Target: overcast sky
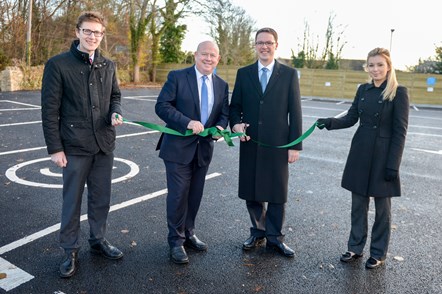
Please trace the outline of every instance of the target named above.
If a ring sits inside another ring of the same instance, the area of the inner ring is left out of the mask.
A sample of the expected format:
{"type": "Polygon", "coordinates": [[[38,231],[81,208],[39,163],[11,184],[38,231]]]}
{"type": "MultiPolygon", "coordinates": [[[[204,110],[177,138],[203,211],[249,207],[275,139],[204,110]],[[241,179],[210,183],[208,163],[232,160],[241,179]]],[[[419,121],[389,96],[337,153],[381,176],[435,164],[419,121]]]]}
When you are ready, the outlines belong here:
{"type": "MultiPolygon", "coordinates": [[[[425,59],[435,56],[435,46],[442,46],[442,21],[441,14],[442,2],[438,0],[419,1],[389,0],[378,1],[344,0],[309,0],[305,1],[289,0],[229,0],[234,4],[243,8],[256,22],[256,28],[271,27],[279,33],[279,47],[277,51],[277,56],[287,58],[291,57],[291,48],[297,53],[298,45],[303,43],[304,23],[308,22],[312,35],[318,35],[320,47],[324,45],[328,18],[332,12],[335,16],[334,25],[336,32],[339,26],[345,27],[343,38],[347,43],[342,51],[342,59],[365,59],[368,52],[375,47],[383,47],[389,49],[391,40],[391,53],[394,65],[398,69],[404,69],[408,66],[417,65],[419,58],[425,59]],[[391,29],[395,30],[391,34],[391,29]]],[[[198,42],[210,38],[208,34],[209,29],[204,21],[193,18],[185,20],[189,30],[183,43],[183,50],[194,51],[198,42]]]]}

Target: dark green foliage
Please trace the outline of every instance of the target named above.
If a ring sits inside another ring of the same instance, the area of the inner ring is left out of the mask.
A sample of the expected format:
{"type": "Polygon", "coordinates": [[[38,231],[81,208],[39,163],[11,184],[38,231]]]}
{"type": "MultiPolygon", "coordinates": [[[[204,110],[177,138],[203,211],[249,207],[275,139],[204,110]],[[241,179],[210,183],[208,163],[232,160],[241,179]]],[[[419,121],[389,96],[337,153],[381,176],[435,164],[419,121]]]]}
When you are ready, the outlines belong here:
{"type": "Polygon", "coordinates": [[[167,27],[164,31],[163,35],[161,36],[160,47],[160,52],[163,62],[168,63],[180,63],[184,62],[185,58],[185,53],[181,49],[181,45],[185,37],[185,34],[187,27],[186,25],[173,25],[167,27]]]}

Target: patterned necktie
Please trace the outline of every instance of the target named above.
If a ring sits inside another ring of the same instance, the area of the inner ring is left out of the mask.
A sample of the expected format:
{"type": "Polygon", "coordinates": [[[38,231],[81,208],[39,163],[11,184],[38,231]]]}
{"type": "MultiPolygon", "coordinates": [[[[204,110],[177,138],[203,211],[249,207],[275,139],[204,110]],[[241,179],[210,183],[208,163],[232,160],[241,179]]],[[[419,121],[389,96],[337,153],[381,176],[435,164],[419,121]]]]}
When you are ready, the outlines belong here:
{"type": "Polygon", "coordinates": [[[92,58],[89,58],[90,65],[92,65],[93,61],[92,58]]]}
{"type": "Polygon", "coordinates": [[[268,77],[267,79],[267,73],[268,69],[264,67],[265,68],[262,68],[261,80],[260,81],[262,89],[263,94],[266,88],[267,82],[268,77]]]}
{"type": "Polygon", "coordinates": [[[208,90],[206,82],[206,80],[209,78],[205,75],[203,75],[202,78],[201,97],[201,122],[204,126],[208,119],[208,90]]]}

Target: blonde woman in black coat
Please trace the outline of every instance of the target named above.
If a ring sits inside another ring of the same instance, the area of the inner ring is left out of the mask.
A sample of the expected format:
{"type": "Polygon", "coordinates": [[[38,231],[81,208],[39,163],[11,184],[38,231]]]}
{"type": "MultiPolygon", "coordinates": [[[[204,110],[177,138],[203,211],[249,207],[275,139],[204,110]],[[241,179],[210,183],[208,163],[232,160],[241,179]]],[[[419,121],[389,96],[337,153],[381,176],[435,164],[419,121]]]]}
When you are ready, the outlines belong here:
{"type": "Polygon", "coordinates": [[[359,121],[359,126],[353,138],[342,180],[342,187],[352,192],[351,223],[351,230],[348,242],[348,251],[341,256],[340,261],[345,262],[350,262],[362,257],[368,230],[368,213],[370,197],[374,198],[376,212],[375,221],[373,225],[370,246],[370,256],[365,265],[368,269],[376,268],[384,264],[387,254],[391,229],[391,197],[400,196],[401,192],[399,170],[408,126],[409,104],[409,98],[406,88],[398,85],[388,49],[376,48],[368,53],[366,69],[370,77],[370,82],[359,86],[352,105],[345,116],[338,118],[324,118],[318,119],[318,128],[330,130],[347,128],[353,126],[359,121]]]}

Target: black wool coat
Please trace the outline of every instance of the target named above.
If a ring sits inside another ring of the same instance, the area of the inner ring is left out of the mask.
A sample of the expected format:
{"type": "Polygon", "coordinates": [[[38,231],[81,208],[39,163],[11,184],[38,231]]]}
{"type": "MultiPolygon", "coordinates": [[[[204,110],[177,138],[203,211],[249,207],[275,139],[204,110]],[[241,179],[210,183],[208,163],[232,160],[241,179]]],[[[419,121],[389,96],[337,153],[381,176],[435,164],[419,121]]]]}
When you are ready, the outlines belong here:
{"type": "Polygon", "coordinates": [[[95,52],[93,64],[89,65],[89,55],[76,49],[80,41],[76,40],[71,44],[70,50],[53,57],[45,65],[42,83],[41,98],[43,131],[49,155],[63,150],[66,155],[93,155],[101,150],[105,153],[111,153],[115,148],[116,131],[111,122],[111,116],[113,112],[121,114],[121,93],[117,82],[115,65],[112,61],[102,56],[97,48],[95,52]]]}
{"type": "MultiPolygon", "coordinates": [[[[298,75],[296,70],[276,61],[273,70],[264,94],[259,83],[258,62],[238,70],[230,106],[230,127],[238,123],[248,123],[247,134],[254,140],[274,146],[284,145],[293,141],[302,134],[302,118],[300,97],[298,75]]],[[[240,142],[239,179],[239,197],[246,200],[277,203],[283,203],[287,202],[288,178],[288,150],[261,146],[252,141],[240,142]]],[[[289,148],[297,150],[302,150],[302,142],[289,148]]]]}
{"type": "Polygon", "coordinates": [[[394,101],[383,100],[382,92],[385,88],[386,81],[379,87],[375,87],[373,83],[362,84],[358,89],[354,100],[347,114],[340,118],[332,118],[329,130],[347,128],[353,126],[359,119],[359,125],[353,137],[342,179],[342,187],[352,192],[369,197],[386,197],[401,196],[400,178],[389,182],[384,179],[386,168],[399,171],[404,147],[408,124],[409,106],[409,99],[406,87],[399,86],[394,101]]]}

